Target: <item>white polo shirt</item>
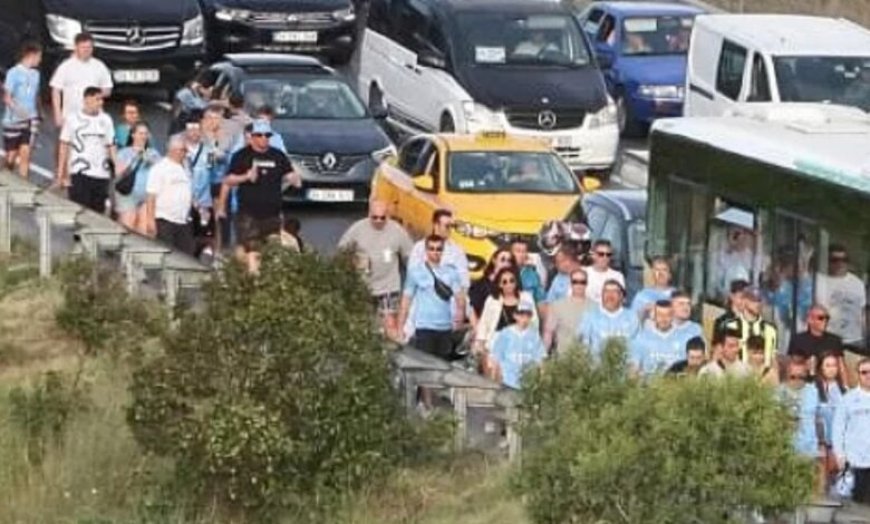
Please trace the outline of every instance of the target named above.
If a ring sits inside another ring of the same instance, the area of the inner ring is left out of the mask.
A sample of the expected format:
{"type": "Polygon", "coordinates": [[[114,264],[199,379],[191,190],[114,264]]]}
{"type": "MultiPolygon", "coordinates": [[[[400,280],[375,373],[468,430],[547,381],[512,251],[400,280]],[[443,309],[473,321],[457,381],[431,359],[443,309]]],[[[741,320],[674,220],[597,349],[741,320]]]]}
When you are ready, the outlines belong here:
{"type": "Polygon", "coordinates": [[[192,193],[191,180],[189,175],[182,165],[168,158],[163,158],[150,169],[146,190],[148,194],[155,196],[155,218],[182,225],[187,223],[192,203],[192,193]]]}

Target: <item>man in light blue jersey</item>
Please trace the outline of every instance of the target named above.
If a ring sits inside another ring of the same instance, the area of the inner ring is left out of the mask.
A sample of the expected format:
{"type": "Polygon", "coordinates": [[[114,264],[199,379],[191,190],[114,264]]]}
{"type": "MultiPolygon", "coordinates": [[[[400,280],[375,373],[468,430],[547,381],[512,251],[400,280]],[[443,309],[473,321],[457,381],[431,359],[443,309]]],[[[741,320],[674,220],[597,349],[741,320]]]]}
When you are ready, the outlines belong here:
{"type": "Polygon", "coordinates": [[[39,66],[42,56],[42,47],[36,43],[25,43],[20,50],[20,62],[7,72],[3,88],[3,99],[5,107],[2,123],[7,167],[12,171],[17,165],[20,176],[27,179],[29,172],[31,148],[39,122],[38,99],[40,84],[39,66]]]}
{"type": "Polygon", "coordinates": [[[602,294],[602,302],[599,306],[592,305],[584,316],[578,328],[577,335],[594,357],[599,358],[607,344],[612,338],[628,343],[637,333],[639,329],[638,317],[630,310],[623,308],[624,288],[617,280],[609,280],[604,283],[602,294]]]}
{"type": "Polygon", "coordinates": [[[854,501],[863,504],[870,504],[870,358],[865,357],[857,364],[858,387],[846,393],[835,410],[833,425],[833,450],[841,471],[848,466],[854,473],[855,483],[852,495],[854,501]]]}
{"type": "Polygon", "coordinates": [[[639,317],[642,323],[649,318],[655,303],[661,300],[667,300],[672,298],[671,295],[674,289],[671,285],[671,272],[668,260],[664,257],[655,257],[652,261],[651,265],[653,284],[651,287],[646,287],[637,293],[632,301],[631,308],[639,317]]]}
{"type": "Polygon", "coordinates": [[[545,302],[548,305],[568,296],[571,294],[571,286],[570,275],[574,271],[581,268],[577,251],[572,245],[564,244],[555,255],[554,259],[554,263],[557,273],[551,281],[546,295],[545,302]]]}
{"type": "Polygon", "coordinates": [[[671,302],[667,300],[660,300],[654,304],[651,322],[644,326],[637,335],[630,343],[630,361],[633,371],[643,376],[666,372],[672,365],[682,359],[685,352],[686,345],[679,336],[673,325],[673,307],[671,302]]]}
{"type": "Polygon", "coordinates": [[[501,381],[506,386],[517,389],[520,387],[522,374],[528,366],[533,366],[542,362],[546,354],[543,343],[538,330],[533,327],[531,321],[536,307],[533,301],[524,299],[520,301],[513,315],[515,323],[503,329],[497,333],[493,342],[493,348],[488,364],[488,373],[493,380],[501,381]]]}
{"type": "Polygon", "coordinates": [[[691,320],[692,304],[689,294],[681,290],[676,290],[671,293],[670,300],[673,306],[674,318],[674,329],[683,348],[689,340],[697,337],[703,338],[703,329],[701,325],[691,320]]]}

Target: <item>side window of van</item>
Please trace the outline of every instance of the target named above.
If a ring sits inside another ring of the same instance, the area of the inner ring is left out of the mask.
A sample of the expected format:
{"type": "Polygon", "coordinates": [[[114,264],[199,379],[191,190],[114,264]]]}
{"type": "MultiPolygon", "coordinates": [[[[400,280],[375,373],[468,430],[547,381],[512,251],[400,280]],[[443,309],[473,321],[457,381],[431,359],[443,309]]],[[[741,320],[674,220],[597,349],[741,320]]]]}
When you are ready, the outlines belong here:
{"type": "Polygon", "coordinates": [[[583,25],[584,30],[592,37],[596,35],[602,18],[604,13],[603,9],[597,8],[593,8],[590,12],[583,25]]]}
{"type": "Polygon", "coordinates": [[[741,92],[743,85],[743,79],[747,56],[747,50],[741,46],[727,40],[724,40],[717,69],[716,88],[718,92],[733,100],[737,100],[741,92]]]}
{"type": "Polygon", "coordinates": [[[392,19],[393,25],[396,29],[396,39],[400,45],[416,53],[420,51],[422,47],[419,35],[427,30],[428,26],[428,17],[429,9],[423,0],[393,0],[394,15],[392,19]]]}
{"type": "Polygon", "coordinates": [[[753,55],[752,72],[752,76],[748,101],[753,102],[768,102],[772,100],[771,96],[767,69],[762,55],[757,53],[753,55]]]}
{"type": "Polygon", "coordinates": [[[369,28],[376,32],[389,36],[391,32],[390,14],[391,4],[391,0],[370,0],[369,12],[367,18],[367,24],[369,28]]]}

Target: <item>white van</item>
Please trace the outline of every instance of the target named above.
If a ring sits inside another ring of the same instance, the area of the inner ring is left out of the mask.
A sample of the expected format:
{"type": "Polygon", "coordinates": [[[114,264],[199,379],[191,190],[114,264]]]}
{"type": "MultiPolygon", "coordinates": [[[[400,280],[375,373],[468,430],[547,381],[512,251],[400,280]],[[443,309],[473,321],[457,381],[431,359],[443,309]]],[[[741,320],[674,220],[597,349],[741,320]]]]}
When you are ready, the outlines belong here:
{"type": "Polygon", "coordinates": [[[685,116],[719,116],[731,111],[737,102],[821,102],[854,106],[870,112],[870,30],[844,19],[791,15],[774,15],[717,14],[697,16],[689,50],[686,80],[685,116]]]}
{"type": "Polygon", "coordinates": [[[497,129],[513,134],[545,138],[573,170],[608,172],[613,165],[618,144],[617,109],[608,96],[601,71],[576,18],[558,3],[523,0],[372,0],[361,46],[358,80],[360,94],[375,114],[386,112],[391,123],[409,133],[430,132],[472,133],[497,129]]]}

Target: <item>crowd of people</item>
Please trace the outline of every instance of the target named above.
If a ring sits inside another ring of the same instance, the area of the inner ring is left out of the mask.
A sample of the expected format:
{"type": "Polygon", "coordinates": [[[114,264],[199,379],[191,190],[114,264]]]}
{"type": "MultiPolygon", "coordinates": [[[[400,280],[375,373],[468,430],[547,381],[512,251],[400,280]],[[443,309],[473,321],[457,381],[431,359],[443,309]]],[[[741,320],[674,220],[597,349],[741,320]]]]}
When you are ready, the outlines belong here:
{"type": "MultiPolygon", "coordinates": [[[[214,98],[208,79],[199,79],[176,94],[178,110],[164,152],[158,151],[150,125],[142,119],[137,101],[125,100],[117,120],[104,111],[104,102],[114,87],[109,69],[94,55],[93,37],[86,32],[75,36],[73,52],[55,70],[50,81],[52,119],[59,130],[54,187],[67,192],[69,199],[100,214],[110,214],[129,229],[154,238],[193,256],[213,256],[232,243],[238,256],[252,272],[258,269],[259,254],[265,242],[273,238],[294,249],[302,248],[298,221],[282,217],[283,191],[287,185],[301,186],[301,176],[293,171],[279,134],[272,133],[270,107],[259,107],[252,116],[244,110],[244,100],[214,98]]],[[[26,178],[29,174],[31,150],[42,120],[39,101],[41,81],[39,69],[43,52],[38,43],[23,43],[18,62],[6,75],[3,92],[5,109],[3,124],[6,165],[26,178]]]]}
{"type": "MultiPolygon", "coordinates": [[[[468,345],[480,372],[512,388],[521,388],[523,372],[576,347],[583,347],[596,360],[614,339],[626,344],[629,372],[640,381],[658,375],[714,380],[725,376],[756,379],[770,386],[794,413],[794,449],[819,462],[817,492],[826,492],[836,476],[848,467],[855,478],[855,499],[870,504],[870,358],[857,357],[850,373],[842,338],[828,330],[829,313],[825,305],[815,304],[809,310],[806,321],[807,330],[791,338],[786,352],[779,352],[775,326],[762,318],[763,292],[742,279],[731,282],[729,309],[715,321],[709,341],[702,326],[692,320],[692,297],[671,285],[671,270],[666,257],[651,261],[651,284],[626,301],[624,276],[610,266],[613,250],[608,240],[598,240],[591,245],[591,265],[584,265],[574,245],[563,244],[554,257],[554,274],[548,275],[530,258],[528,241],[519,238],[495,251],[479,279],[471,281],[465,252],[451,237],[455,224],[450,210],[440,209],[433,213],[431,234],[414,244],[405,229],[390,219],[386,202],[372,201],[367,217],[352,225],[339,242],[340,247],[351,250],[369,287],[386,337],[446,360],[465,359],[468,345]]],[[[420,409],[427,410],[430,399],[425,394],[420,397],[420,409]]]]}
{"type": "MultiPolygon", "coordinates": [[[[610,266],[615,252],[607,239],[592,243],[587,265],[574,245],[566,243],[555,253],[551,275],[530,257],[531,245],[521,237],[497,249],[479,278],[472,281],[465,252],[451,237],[455,224],[450,210],[435,210],[430,234],[415,244],[404,227],[391,220],[387,203],[371,201],[367,217],[350,226],[338,246],[353,251],[387,338],[449,361],[473,356],[480,372],[510,388],[521,388],[523,371],[581,345],[597,360],[611,341],[620,339],[627,347],[630,373],[641,381],[660,374],[688,377],[754,377],[772,386],[794,411],[796,450],[819,461],[818,491],[825,491],[834,475],[848,468],[855,475],[854,499],[870,504],[870,359],[861,358],[848,365],[843,338],[829,329],[829,304],[809,305],[805,332],[790,337],[787,352],[780,352],[776,326],[762,318],[763,292],[740,278],[729,281],[729,310],[715,321],[709,341],[702,326],[692,320],[692,296],[672,286],[668,258],[651,260],[651,284],[627,301],[624,275],[610,266]]],[[[282,215],[284,187],[302,183],[289,162],[281,136],[272,132],[270,107],[259,108],[253,116],[246,113],[244,99],[214,100],[210,79],[197,79],[178,93],[179,117],[162,153],[155,148],[152,132],[133,100],[124,103],[117,124],[102,107],[113,86],[108,68],[93,56],[93,38],[85,32],[76,36],[72,55],[58,67],[50,81],[52,118],[60,130],[54,186],[67,190],[70,199],[96,212],[112,214],[126,227],[195,256],[217,253],[232,242],[240,260],[256,273],[263,244],[272,238],[296,250],[304,249],[298,222],[282,215]]],[[[18,63],[5,78],[3,130],[7,165],[27,177],[32,144],[41,120],[39,105],[41,48],[36,43],[23,44],[18,63]]],[[[422,392],[421,408],[431,408],[431,396],[422,392]]]]}

